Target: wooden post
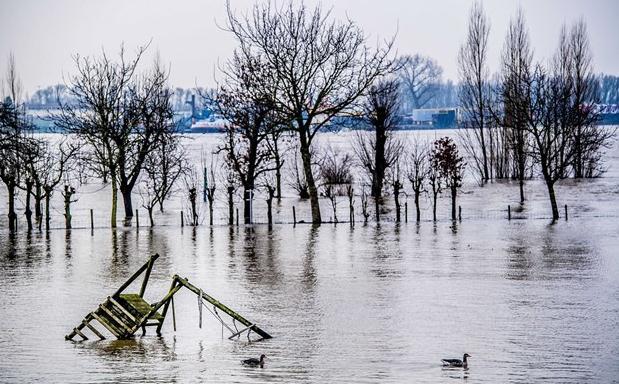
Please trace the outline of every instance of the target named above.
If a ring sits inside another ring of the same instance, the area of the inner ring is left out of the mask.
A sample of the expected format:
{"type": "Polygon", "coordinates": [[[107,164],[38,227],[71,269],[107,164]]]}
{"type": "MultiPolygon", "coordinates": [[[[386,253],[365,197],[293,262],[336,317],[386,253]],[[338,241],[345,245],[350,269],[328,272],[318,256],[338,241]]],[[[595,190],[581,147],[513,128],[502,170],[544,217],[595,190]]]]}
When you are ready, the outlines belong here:
{"type": "Polygon", "coordinates": [[[408,204],[406,200],[404,207],[405,207],[405,222],[408,222],[408,204]]]}
{"type": "Polygon", "coordinates": [[[568,218],[568,210],[567,203],[564,207],[565,211],[565,219],[567,222],[568,218]]]}
{"type": "Polygon", "coordinates": [[[295,206],[292,207],[293,215],[293,225],[296,226],[296,211],[295,206]]]}
{"type": "Polygon", "coordinates": [[[182,209],[180,213],[181,219],[181,227],[184,227],[184,217],[182,209]]]}
{"type": "Polygon", "coordinates": [[[176,325],[175,312],[174,301],[173,297],[171,299],[172,313],[173,327],[175,333],[176,331],[176,325]]]}
{"type": "Polygon", "coordinates": [[[139,215],[138,211],[139,213],[138,209],[135,210],[136,224],[136,228],[139,228],[139,215]]]}
{"type": "Polygon", "coordinates": [[[511,220],[511,207],[512,206],[508,205],[508,220],[511,220]]]}
{"type": "Polygon", "coordinates": [[[93,209],[90,209],[90,224],[91,230],[94,230],[94,216],[93,209]]]}
{"type": "Polygon", "coordinates": [[[239,210],[240,209],[236,208],[236,226],[239,226],[239,210]]]}
{"type": "Polygon", "coordinates": [[[458,218],[460,222],[462,219],[462,214],[461,216],[462,211],[461,206],[458,206],[458,218]]]}

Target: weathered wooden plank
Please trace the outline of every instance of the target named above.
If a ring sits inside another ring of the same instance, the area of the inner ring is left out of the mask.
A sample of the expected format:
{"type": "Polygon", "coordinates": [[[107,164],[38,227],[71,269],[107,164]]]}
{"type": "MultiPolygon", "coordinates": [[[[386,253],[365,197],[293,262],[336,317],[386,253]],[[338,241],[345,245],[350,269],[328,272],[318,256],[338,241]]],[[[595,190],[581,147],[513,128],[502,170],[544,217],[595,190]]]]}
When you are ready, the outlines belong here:
{"type": "Polygon", "coordinates": [[[89,321],[85,320],[83,320],[82,324],[83,324],[88,328],[89,328],[91,332],[92,332],[98,337],[102,340],[106,339],[105,338],[93,325],[91,325],[89,321]]]}
{"type": "Polygon", "coordinates": [[[128,317],[134,322],[137,323],[138,319],[133,315],[117,301],[113,298],[112,297],[108,297],[109,302],[114,305],[115,308],[123,313],[128,317]]]}
{"type": "Polygon", "coordinates": [[[93,311],[92,315],[94,319],[95,319],[101,324],[116,337],[119,339],[121,338],[121,335],[118,330],[111,325],[105,320],[95,313],[93,311]]]}
{"type": "MultiPolygon", "coordinates": [[[[119,302],[124,302],[134,310],[138,314],[137,321],[140,321],[141,318],[147,314],[151,313],[153,307],[137,294],[121,294],[119,297],[119,302]]],[[[156,311],[149,318],[160,320],[164,317],[156,311]]]]}
{"type": "MultiPolygon", "coordinates": [[[[202,291],[202,298],[221,310],[237,321],[244,325],[248,327],[253,324],[249,321],[225,305],[202,291]]],[[[175,279],[176,279],[187,288],[193,292],[199,295],[201,290],[195,286],[191,284],[185,279],[175,275],[175,279]]],[[[253,325],[255,326],[251,329],[266,340],[273,337],[257,326],[253,325]]]]}
{"type": "Polygon", "coordinates": [[[122,328],[123,333],[129,336],[133,334],[133,332],[131,332],[132,325],[127,324],[121,320],[110,310],[104,306],[100,304],[99,309],[101,310],[115,322],[120,326],[116,328],[122,328]]]}
{"type": "Polygon", "coordinates": [[[125,289],[143,272],[147,269],[149,265],[152,265],[151,262],[154,263],[154,262],[159,256],[159,254],[154,254],[156,255],[151,256],[148,261],[133,274],[126,282],[122,284],[112,296],[112,297],[116,297],[120,295],[121,292],[125,289]]]}
{"type": "Polygon", "coordinates": [[[72,330],[84,340],[88,340],[88,336],[87,338],[78,328],[75,328],[72,330]]]}

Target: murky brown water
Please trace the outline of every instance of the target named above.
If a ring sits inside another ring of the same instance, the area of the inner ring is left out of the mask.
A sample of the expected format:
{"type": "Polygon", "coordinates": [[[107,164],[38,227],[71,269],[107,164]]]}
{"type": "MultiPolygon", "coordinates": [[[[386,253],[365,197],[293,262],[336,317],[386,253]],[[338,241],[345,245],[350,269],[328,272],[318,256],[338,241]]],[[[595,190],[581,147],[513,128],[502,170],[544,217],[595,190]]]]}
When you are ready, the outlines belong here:
{"type": "MultiPolygon", "coordinates": [[[[8,236],[3,225],[0,230],[0,382],[14,383],[219,382],[318,382],[441,382],[462,381],[491,383],[510,382],[611,383],[619,378],[619,193],[618,164],[605,178],[588,183],[573,183],[562,186],[560,199],[574,210],[574,217],[551,226],[546,219],[506,221],[501,208],[515,197],[505,195],[517,186],[496,184],[482,188],[468,187],[463,196],[464,220],[455,227],[448,221],[357,226],[352,230],[348,224],[313,226],[277,225],[270,233],[264,224],[253,227],[200,226],[196,229],[171,225],[150,229],[80,229],[8,236]],[[162,254],[155,266],[146,297],[155,302],[166,293],[174,273],[184,276],[271,333],[274,339],[255,343],[222,339],[220,324],[206,312],[203,328],[199,329],[196,296],[184,290],[176,297],[177,332],[167,320],[162,338],[150,333],[128,341],[66,342],[63,337],[153,253],[162,254]],[[442,369],[440,358],[460,357],[465,351],[473,356],[469,371],[442,369]],[[244,367],[239,361],[265,353],[270,358],[263,370],[244,367]]],[[[528,209],[543,212],[546,207],[544,192],[530,183],[528,209]]],[[[291,201],[285,201],[281,212],[289,211],[291,201]]],[[[84,207],[96,198],[83,197],[84,207]]],[[[616,149],[610,158],[617,162],[616,149]]]]}

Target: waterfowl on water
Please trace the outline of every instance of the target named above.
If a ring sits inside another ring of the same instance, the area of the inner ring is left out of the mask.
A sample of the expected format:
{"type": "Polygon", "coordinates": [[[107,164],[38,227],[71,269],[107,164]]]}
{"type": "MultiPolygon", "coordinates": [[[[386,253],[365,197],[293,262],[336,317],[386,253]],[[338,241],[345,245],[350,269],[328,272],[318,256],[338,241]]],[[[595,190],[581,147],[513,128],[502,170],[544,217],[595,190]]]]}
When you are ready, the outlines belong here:
{"type": "Polygon", "coordinates": [[[467,358],[472,356],[466,353],[465,353],[462,360],[458,359],[442,359],[441,362],[442,362],[444,366],[455,367],[467,368],[468,366],[467,358]]]}
{"type": "Polygon", "coordinates": [[[242,360],[242,364],[246,365],[251,366],[263,368],[264,366],[264,362],[266,358],[266,355],[262,354],[259,359],[254,358],[250,358],[245,360],[242,360]]]}

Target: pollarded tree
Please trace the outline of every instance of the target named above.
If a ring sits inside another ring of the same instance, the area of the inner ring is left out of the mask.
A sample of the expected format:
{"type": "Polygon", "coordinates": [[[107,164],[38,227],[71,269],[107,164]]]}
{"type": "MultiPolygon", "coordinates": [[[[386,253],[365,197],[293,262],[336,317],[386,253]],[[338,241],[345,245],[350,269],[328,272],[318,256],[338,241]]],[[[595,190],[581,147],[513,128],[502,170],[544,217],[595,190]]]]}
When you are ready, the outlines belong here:
{"type": "Polygon", "coordinates": [[[384,181],[386,173],[397,161],[402,151],[402,144],[394,134],[397,122],[397,115],[399,107],[398,88],[398,81],[394,79],[382,80],[371,87],[363,104],[362,116],[370,128],[370,133],[358,131],[353,147],[355,153],[364,170],[371,179],[371,195],[377,199],[381,198],[384,181]]]}
{"type": "Polygon", "coordinates": [[[310,9],[303,4],[291,1],[280,7],[273,0],[254,5],[249,15],[239,16],[235,14],[228,3],[228,28],[234,35],[240,45],[240,49],[261,57],[272,72],[277,89],[275,100],[279,111],[283,113],[292,130],[298,134],[299,147],[310,198],[313,223],[321,223],[321,217],[317,187],[312,167],[311,147],[316,133],[337,115],[350,108],[378,78],[391,68],[390,54],[392,41],[376,49],[367,48],[365,35],[359,26],[351,20],[340,22],[332,20],[330,12],[323,12],[320,6],[310,9]]]}
{"type": "Polygon", "coordinates": [[[429,154],[430,156],[429,144],[421,142],[419,138],[415,137],[410,150],[408,158],[407,171],[407,177],[411,184],[414,196],[414,201],[416,212],[416,221],[419,222],[421,217],[420,214],[420,195],[426,191],[426,185],[428,181],[430,164],[429,163],[429,154]]]}
{"type": "Polygon", "coordinates": [[[160,124],[161,120],[171,119],[173,115],[170,102],[171,91],[167,86],[168,71],[156,60],[151,70],[140,75],[137,74],[137,68],[146,47],[139,48],[134,58],[128,60],[121,46],[119,61],[113,61],[104,52],[101,56],[92,58],[76,56],[75,61],[77,73],[69,78],[68,90],[73,102],[67,103],[59,102],[62,111],[54,116],[55,124],[70,133],[74,134],[87,145],[91,154],[90,161],[99,166],[110,178],[112,190],[111,226],[116,228],[117,195],[120,190],[123,198],[125,217],[127,221],[133,216],[132,191],[138,180],[148,153],[162,141],[168,139],[173,128],[172,124],[160,124]]]}
{"type": "Polygon", "coordinates": [[[243,188],[244,204],[244,223],[248,225],[251,221],[252,194],[256,186],[256,180],[264,173],[278,170],[282,164],[279,158],[279,151],[273,151],[277,146],[278,135],[275,131],[281,130],[282,126],[274,101],[275,91],[274,77],[266,64],[260,61],[259,57],[248,55],[247,51],[238,50],[223,70],[226,80],[217,93],[213,101],[216,109],[228,122],[225,127],[225,138],[219,150],[224,152],[230,167],[235,173],[243,188]]]}
{"type": "Polygon", "coordinates": [[[441,178],[444,182],[446,187],[450,189],[452,206],[451,212],[452,220],[456,220],[456,203],[457,191],[462,185],[463,174],[466,164],[463,159],[459,154],[457,146],[453,140],[448,137],[444,137],[435,141],[432,153],[432,167],[436,169],[441,178]]]}

